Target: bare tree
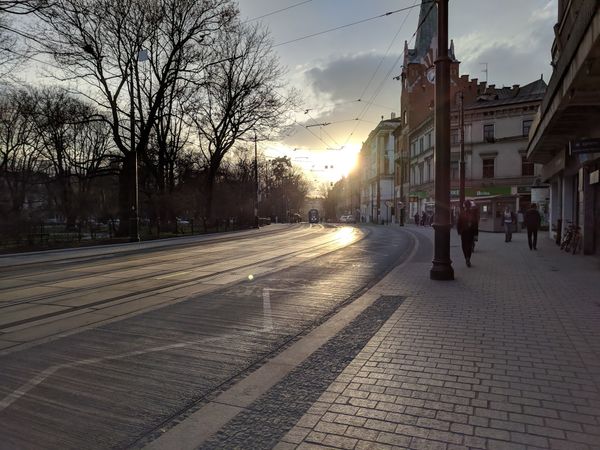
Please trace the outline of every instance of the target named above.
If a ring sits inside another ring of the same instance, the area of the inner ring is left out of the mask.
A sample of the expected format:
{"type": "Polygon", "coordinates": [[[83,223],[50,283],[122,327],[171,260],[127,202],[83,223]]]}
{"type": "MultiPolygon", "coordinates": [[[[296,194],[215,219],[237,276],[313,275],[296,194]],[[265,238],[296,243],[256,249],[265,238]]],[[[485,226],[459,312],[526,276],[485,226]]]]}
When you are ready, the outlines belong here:
{"type": "Polygon", "coordinates": [[[27,58],[27,53],[25,48],[21,48],[19,37],[29,37],[20,28],[21,21],[17,20],[18,16],[24,16],[40,10],[48,6],[48,2],[44,0],[0,0],[0,81],[5,81],[9,78],[12,78],[12,73],[20,63],[24,62],[27,58]]]}
{"type": "Polygon", "coordinates": [[[0,184],[3,195],[3,206],[0,210],[2,217],[17,218],[25,204],[27,194],[31,192],[31,187],[40,168],[40,154],[36,149],[38,136],[31,118],[35,109],[35,99],[25,90],[7,91],[0,101],[0,184]]]}
{"type": "Polygon", "coordinates": [[[267,31],[258,25],[248,26],[240,23],[236,26],[222,31],[214,45],[214,50],[221,60],[207,67],[205,79],[196,92],[196,97],[192,107],[191,116],[199,135],[201,151],[208,167],[207,180],[207,215],[212,216],[212,200],[215,177],[225,156],[239,139],[251,139],[255,132],[263,138],[278,131],[287,123],[287,113],[292,109],[294,94],[281,94],[285,85],[283,78],[284,72],[272,50],[272,44],[267,31]]]}
{"type": "Polygon", "coordinates": [[[48,88],[34,92],[35,110],[32,117],[38,139],[37,144],[40,153],[48,165],[48,170],[52,177],[49,188],[53,194],[58,211],[67,219],[67,226],[73,228],[77,219],[86,219],[86,195],[89,190],[91,180],[99,174],[112,155],[112,141],[109,129],[105,122],[95,119],[98,115],[96,110],[60,89],[54,88],[48,88]]]}
{"type": "Polygon", "coordinates": [[[136,182],[137,157],[145,155],[153,128],[170,89],[183,80],[189,80],[200,75],[207,60],[207,52],[216,31],[228,25],[237,12],[231,0],[56,0],[51,6],[35,13],[46,23],[40,50],[51,54],[64,69],[64,80],[77,81],[82,92],[108,112],[107,116],[116,146],[124,157],[120,188],[121,225],[128,222],[130,208],[134,203],[133,186],[136,182]],[[87,83],[87,89],[83,89],[82,83],[87,83]]]}

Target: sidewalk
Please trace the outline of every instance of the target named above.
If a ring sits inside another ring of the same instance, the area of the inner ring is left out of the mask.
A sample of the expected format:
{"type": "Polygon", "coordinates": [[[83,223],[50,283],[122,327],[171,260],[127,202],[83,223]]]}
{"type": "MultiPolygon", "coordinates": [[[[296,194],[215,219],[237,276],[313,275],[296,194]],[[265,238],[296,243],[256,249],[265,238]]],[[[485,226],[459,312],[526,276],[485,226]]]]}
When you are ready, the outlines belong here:
{"type": "MultiPolygon", "coordinates": [[[[296,425],[277,446],[278,450],[325,448],[364,449],[388,449],[392,448],[433,449],[600,449],[600,263],[597,257],[574,256],[560,251],[553,241],[541,235],[537,251],[528,250],[525,233],[514,234],[512,243],[505,243],[503,234],[481,233],[471,269],[465,266],[456,232],[452,230],[452,257],[456,281],[429,281],[430,260],[418,259],[395,269],[371,291],[383,295],[402,295],[404,302],[296,425]]],[[[421,239],[433,237],[433,229],[410,226],[405,230],[421,239]]]]}

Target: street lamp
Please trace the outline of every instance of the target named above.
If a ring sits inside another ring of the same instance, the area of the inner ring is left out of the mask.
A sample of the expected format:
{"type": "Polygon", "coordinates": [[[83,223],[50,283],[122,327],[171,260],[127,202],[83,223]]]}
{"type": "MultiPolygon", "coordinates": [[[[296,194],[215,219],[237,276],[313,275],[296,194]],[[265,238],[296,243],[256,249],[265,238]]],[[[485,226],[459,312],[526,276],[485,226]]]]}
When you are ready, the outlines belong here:
{"type": "Polygon", "coordinates": [[[130,242],[140,242],[139,227],[139,186],[137,149],[135,139],[135,94],[134,79],[137,83],[137,88],[139,92],[139,77],[134,76],[134,64],[139,61],[145,61],[149,59],[147,50],[140,50],[132,57],[131,62],[130,107],[130,131],[131,147],[128,156],[130,158],[129,165],[132,183],[131,196],[131,206],[129,224],[130,242]]]}
{"type": "Polygon", "coordinates": [[[259,228],[258,204],[259,202],[259,189],[258,172],[257,149],[257,135],[255,131],[254,136],[254,175],[255,187],[254,210],[254,227],[259,228]]]}
{"type": "Polygon", "coordinates": [[[436,77],[435,86],[435,222],[433,226],[435,230],[433,266],[430,271],[430,278],[434,280],[454,280],[454,273],[450,258],[450,116],[450,60],[448,52],[448,0],[437,0],[438,10],[438,33],[437,58],[435,62],[436,77]]]}

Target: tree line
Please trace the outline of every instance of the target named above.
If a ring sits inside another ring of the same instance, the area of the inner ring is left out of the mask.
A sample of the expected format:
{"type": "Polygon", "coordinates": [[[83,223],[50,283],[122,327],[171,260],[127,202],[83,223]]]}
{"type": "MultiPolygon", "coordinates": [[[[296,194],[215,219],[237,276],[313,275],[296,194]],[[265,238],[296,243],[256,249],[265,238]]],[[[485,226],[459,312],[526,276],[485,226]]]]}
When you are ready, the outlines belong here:
{"type": "Polygon", "coordinates": [[[69,227],[86,220],[114,220],[122,236],[129,236],[133,207],[139,218],[164,229],[177,226],[177,217],[193,218],[203,223],[231,216],[249,224],[254,223],[255,165],[259,176],[261,200],[259,214],[287,219],[291,211],[299,210],[309,185],[286,157],[268,161],[254,155],[256,142],[272,140],[286,132],[290,113],[297,101],[297,93],[286,89],[284,71],[273,51],[269,33],[260,24],[244,23],[232,0],[44,0],[0,1],[0,186],[0,220],[6,228],[23,229],[26,223],[60,217],[69,227]],[[48,63],[42,66],[50,83],[44,86],[22,85],[18,73],[32,59],[48,63]],[[14,16],[25,16],[28,20],[15,20],[14,16]]]}

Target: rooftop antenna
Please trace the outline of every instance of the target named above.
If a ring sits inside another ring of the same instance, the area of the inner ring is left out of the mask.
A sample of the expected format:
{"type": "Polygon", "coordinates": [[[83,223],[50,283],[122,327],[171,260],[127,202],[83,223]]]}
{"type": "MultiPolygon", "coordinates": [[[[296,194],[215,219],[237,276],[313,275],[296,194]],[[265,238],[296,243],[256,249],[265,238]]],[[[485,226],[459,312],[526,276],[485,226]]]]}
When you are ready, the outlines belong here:
{"type": "Polygon", "coordinates": [[[485,81],[487,85],[488,79],[488,64],[487,62],[479,63],[480,64],[485,66],[484,70],[481,71],[484,73],[485,73],[485,81]]]}

